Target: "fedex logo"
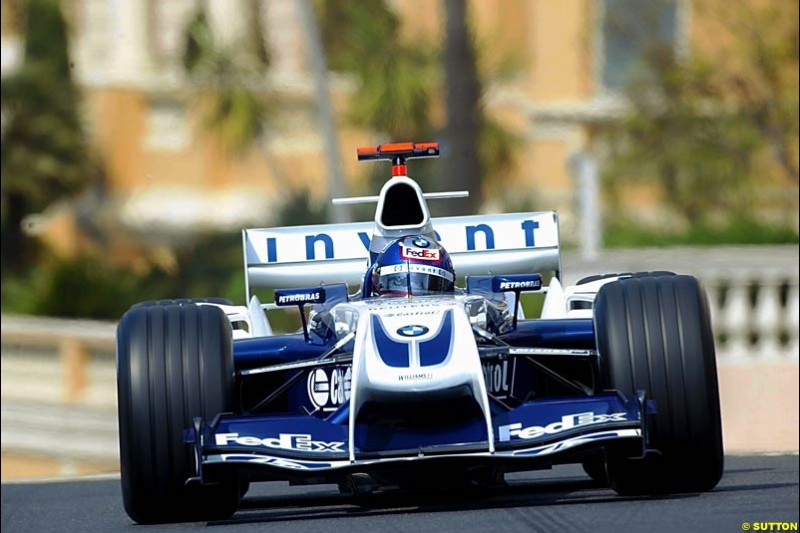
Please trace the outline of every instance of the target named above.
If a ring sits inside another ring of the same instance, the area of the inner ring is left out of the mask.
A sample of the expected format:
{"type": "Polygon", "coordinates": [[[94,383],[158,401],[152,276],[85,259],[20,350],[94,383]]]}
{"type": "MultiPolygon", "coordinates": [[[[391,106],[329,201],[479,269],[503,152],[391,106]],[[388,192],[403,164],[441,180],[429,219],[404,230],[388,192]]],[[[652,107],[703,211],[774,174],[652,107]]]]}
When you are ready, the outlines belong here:
{"type": "Polygon", "coordinates": [[[546,426],[533,426],[522,428],[522,423],[515,423],[499,427],[499,441],[509,441],[513,438],[526,439],[533,439],[547,435],[557,433],[574,428],[594,424],[608,422],[623,422],[627,420],[624,412],[608,414],[596,414],[592,412],[581,413],[563,416],[560,421],[552,423],[546,426]]]}
{"type": "Polygon", "coordinates": [[[410,259],[428,261],[440,261],[440,249],[425,249],[405,246],[401,244],[401,257],[404,259],[410,259]]]}
{"type": "Polygon", "coordinates": [[[263,446],[271,448],[302,451],[323,452],[339,452],[343,451],[344,442],[330,442],[313,440],[311,435],[307,434],[288,434],[282,433],[276,438],[261,438],[250,436],[241,436],[237,433],[223,433],[215,435],[216,445],[221,446],[236,444],[243,446],[263,446]]]}

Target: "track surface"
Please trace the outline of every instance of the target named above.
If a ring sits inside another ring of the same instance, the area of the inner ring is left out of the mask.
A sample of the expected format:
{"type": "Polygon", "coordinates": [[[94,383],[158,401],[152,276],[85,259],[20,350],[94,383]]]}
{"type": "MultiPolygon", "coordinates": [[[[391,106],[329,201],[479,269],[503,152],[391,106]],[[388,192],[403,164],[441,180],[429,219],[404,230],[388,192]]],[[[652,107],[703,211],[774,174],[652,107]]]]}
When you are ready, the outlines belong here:
{"type": "Polygon", "coordinates": [[[84,481],[20,484],[2,484],[2,532],[107,532],[186,531],[213,525],[215,531],[248,532],[254,531],[309,532],[321,531],[366,532],[412,531],[419,533],[430,531],[467,533],[472,531],[577,532],[628,532],[743,531],[742,522],[798,522],[798,455],[785,456],[735,456],[726,458],[726,472],[719,486],[711,493],[655,498],[623,498],[589,480],[578,466],[564,466],[548,471],[509,475],[509,487],[490,491],[450,493],[435,492],[415,493],[389,491],[361,500],[339,494],[335,486],[290,487],[284,483],[255,484],[243,502],[242,509],[229,521],[142,527],[134,525],[125,514],[122,506],[118,480],[84,481]]]}

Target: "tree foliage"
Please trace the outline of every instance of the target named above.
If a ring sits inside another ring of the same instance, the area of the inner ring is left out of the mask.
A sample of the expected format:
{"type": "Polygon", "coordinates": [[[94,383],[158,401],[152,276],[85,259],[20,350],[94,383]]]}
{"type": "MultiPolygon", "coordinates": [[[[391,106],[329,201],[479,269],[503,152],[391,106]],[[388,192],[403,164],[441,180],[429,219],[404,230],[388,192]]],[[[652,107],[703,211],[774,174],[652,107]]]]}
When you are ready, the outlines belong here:
{"type": "Polygon", "coordinates": [[[680,57],[671,43],[656,42],[644,50],[642,68],[631,78],[625,93],[632,107],[628,116],[604,131],[610,157],[606,172],[616,186],[631,180],[656,180],[670,205],[691,224],[705,224],[712,218],[753,216],[755,187],[769,183],[765,175],[779,173],[786,184],[797,184],[798,87],[797,5],[769,3],[757,8],[745,2],[726,2],[724,9],[713,9],[713,2],[697,15],[716,21],[721,32],[726,29],[730,33],[717,36],[724,42],[726,37],[733,43],[716,55],[697,53],[689,58],[680,57]]]}
{"type": "Polygon", "coordinates": [[[86,145],[79,114],[79,96],[71,78],[67,28],[57,0],[30,0],[22,4],[25,31],[24,62],[16,73],[2,82],[2,254],[3,276],[12,271],[24,270],[34,258],[37,247],[22,232],[21,223],[28,214],[41,212],[53,201],[81,189],[87,182],[90,171],[86,145]]]}
{"type": "Polygon", "coordinates": [[[737,0],[731,3],[709,2],[705,15],[717,20],[722,29],[734,41],[730,51],[734,59],[717,68],[715,82],[711,87],[723,101],[731,102],[744,110],[751,125],[760,136],[762,147],[768,148],[771,156],[786,180],[798,184],[798,54],[800,7],[797,2],[772,2],[761,4],[737,0]]]}
{"type": "Polygon", "coordinates": [[[318,2],[322,33],[331,68],[355,75],[358,84],[351,108],[351,117],[354,123],[374,130],[393,140],[417,140],[431,135],[434,126],[430,118],[431,105],[439,79],[436,48],[428,43],[408,43],[400,36],[400,20],[384,1],[357,3],[344,0],[318,2]]]}
{"type": "Polygon", "coordinates": [[[213,34],[206,14],[202,6],[196,11],[187,28],[183,62],[185,70],[192,80],[195,91],[195,102],[201,107],[205,130],[216,133],[229,154],[242,154],[254,145],[263,133],[270,111],[268,102],[260,88],[264,72],[269,64],[269,55],[266,50],[256,9],[251,1],[249,32],[239,42],[222,44],[213,34]]]}
{"type": "Polygon", "coordinates": [[[481,92],[481,84],[478,74],[476,52],[469,29],[467,17],[467,4],[461,0],[444,0],[445,16],[445,45],[443,59],[445,74],[445,99],[447,115],[447,124],[445,128],[445,139],[451,152],[445,162],[443,170],[442,181],[447,191],[463,187],[471,192],[469,197],[451,202],[447,209],[457,216],[475,213],[481,204],[481,182],[483,170],[479,149],[483,117],[480,100],[481,92]]]}
{"type": "MultiPolygon", "coordinates": [[[[454,184],[441,184],[441,178],[435,181],[437,187],[469,188],[472,192],[471,204],[463,210],[473,212],[479,204],[481,181],[491,179],[511,168],[516,138],[499,123],[488,116],[482,106],[481,80],[487,73],[479,70],[479,51],[474,43],[474,38],[468,30],[468,15],[465,9],[454,14],[456,23],[460,18],[463,37],[458,43],[462,50],[466,45],[468,53],[445,55],[438,44],[421,39],[411,42],[401,34],[401,22],[385,0],[359,3],[345,0],[325,0],[317,3],[323,37],[331,67],[335,70],[352,74],[358,85],[351,101],[350,114],[353,124],[371,129],[386,141],[406,141],[445,138],[443,158],[456,158],[461,144],[459,134],[467,132],[457,119],[463,112],[473,119],[477,141],[466,148],[477,155],[477,163],[470,164],[473,168],[480,169],[478,183],[464,183],[461,172],[451,169],[454,184]],[[451,112],[450,135],[445,135],[448,125],[437,119],[436,110],[448,106],[453,94],[457,105],[462,102],[460,80],[452,79],[452,92],[446,91],[445,60],[453,65],[446,75],[452,77],[460,70],[470,73],[475,90],[465,105],[471,109],[451,112]]],[[[446,170],[435,159],[414,162],[414,175],[426,189],[431,176],[440,176],[446,170]]],[[[385,178],[385,170],[376,167],[371,178],[373,191],[385,178]]],[[[448,210],[454,206],[448,202],[448,210]]]]}

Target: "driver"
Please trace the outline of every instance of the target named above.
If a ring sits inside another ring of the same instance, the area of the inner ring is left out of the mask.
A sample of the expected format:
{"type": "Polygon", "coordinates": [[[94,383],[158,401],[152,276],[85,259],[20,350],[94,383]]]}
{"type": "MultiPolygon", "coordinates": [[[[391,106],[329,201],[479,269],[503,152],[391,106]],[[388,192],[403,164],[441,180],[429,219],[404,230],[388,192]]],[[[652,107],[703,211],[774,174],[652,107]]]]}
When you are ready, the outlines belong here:
{"type": "Polygon", "coordinates": [[[422,235],[414,235],[401,238],[388,244],[377,258],[372,268],[371,281],[371,296],[420,296],[442,294],[453,294],[455,290],[455,272],[449,255],[439,243],[422,235]]]}

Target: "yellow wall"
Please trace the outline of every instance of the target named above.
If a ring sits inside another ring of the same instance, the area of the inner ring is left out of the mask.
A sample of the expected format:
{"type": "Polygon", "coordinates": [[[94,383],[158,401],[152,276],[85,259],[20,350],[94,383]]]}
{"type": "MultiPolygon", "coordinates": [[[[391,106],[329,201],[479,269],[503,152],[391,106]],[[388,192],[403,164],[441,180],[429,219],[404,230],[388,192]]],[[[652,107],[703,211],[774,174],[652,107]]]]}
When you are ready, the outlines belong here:
{"type": "Polygon", "coordinates": [[[590,0],[563,0],[559,1],[537,0],[528,0],[528,13],[532,26],[528,36],[528,46],[531,56],[530,81],[530,97],[535,101],[560,100],[575,100],[587,98],[591,89],[590,73],[589,48],[591,5],[590,0]]]}

